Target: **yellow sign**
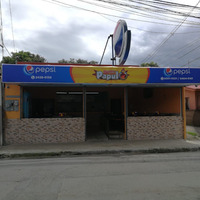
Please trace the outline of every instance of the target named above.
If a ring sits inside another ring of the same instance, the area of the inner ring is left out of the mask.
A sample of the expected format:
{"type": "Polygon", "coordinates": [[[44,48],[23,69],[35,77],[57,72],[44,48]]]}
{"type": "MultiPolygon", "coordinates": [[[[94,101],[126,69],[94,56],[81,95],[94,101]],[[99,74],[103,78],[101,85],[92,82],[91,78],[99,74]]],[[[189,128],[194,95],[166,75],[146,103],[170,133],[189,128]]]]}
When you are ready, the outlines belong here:
{"type": "Polygon", "coordinates": [[[85,67],[75,66],[71,68],[71,75],[74,81],[74,83],[99,83],[104,84],[102,83],[109,84],[114,84],[135,83],[146,83],[149,77],[149,69],[147,68],[136,68],[130,67],[132,68],[126,67],[105,67],[107,66],[99,67],[85,67]]]}

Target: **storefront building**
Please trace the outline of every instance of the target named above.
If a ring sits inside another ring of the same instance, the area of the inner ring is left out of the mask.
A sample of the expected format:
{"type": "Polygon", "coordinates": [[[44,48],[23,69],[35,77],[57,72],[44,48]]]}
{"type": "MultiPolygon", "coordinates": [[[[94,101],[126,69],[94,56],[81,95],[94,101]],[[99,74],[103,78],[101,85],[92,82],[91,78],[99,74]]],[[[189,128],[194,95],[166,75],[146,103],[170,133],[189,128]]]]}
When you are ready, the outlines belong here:
{"type": "Polygon", "coordinates": [[[200,126],[200,86],[190,85],[192,86],[189,86],[185,87],[185,94],[186,112],[186,121],[187,125],[198,126],[200,126]]]}
{"type": "Polygon", "coordinates": [[[4,144],[52,143],[82,142],[88,140],[95,134],[105,134],[109,139],[116,138],[127,140],[172,139],[185,139],[185,126],[186,122],[185,113],[185,107],[184,86],[200,82],[198,77],[199,69],[191,68],[141,68],[137,66],[86,66],[46,64],[39,65],[35,64],[19,64],[17,65],[3,65],[3,79],[4,89],[3,93],[4,107],[3,136],[4,144]]]}

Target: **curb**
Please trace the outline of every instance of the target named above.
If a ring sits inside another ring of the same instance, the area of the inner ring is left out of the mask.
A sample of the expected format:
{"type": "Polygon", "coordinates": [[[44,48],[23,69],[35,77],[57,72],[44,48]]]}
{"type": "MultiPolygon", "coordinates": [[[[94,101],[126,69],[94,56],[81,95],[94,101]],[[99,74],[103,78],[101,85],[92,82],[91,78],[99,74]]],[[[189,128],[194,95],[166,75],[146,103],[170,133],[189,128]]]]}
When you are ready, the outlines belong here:
{"type": "Polygon", "coordinates": [[[131,154],[135,155],[140,154],[149,154],[156,153],[154,154],[164,153],[168,153],[187,152],[193,152],[200,151],[200,147],[189,148],[185,147],[187,148],[173,148],[175,149],[163,148],[146,149],[138,150],[130,150],[126,149],[118,150],[106,150],[86,151],[65,151],[55,152],[51,152],[27,153],[12,153],[0,154],[0,159],[5,159],[24,158],[30,158],[28,159],[35,158],[33,159],[41,158],[60,157],[82,156],[96,155],[100,155],[125,154],[131,154]]]}

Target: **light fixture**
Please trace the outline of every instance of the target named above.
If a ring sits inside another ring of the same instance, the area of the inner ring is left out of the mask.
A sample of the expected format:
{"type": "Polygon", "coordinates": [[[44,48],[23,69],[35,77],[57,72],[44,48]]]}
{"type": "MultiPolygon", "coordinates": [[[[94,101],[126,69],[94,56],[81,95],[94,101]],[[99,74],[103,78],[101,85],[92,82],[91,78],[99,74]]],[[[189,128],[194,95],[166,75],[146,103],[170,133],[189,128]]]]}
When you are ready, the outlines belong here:
{"type": "Polygon", "coordinates": [[[66,95],[68,93],[64,91],[57,91],[56,94],[61,95],[66,95]]]}

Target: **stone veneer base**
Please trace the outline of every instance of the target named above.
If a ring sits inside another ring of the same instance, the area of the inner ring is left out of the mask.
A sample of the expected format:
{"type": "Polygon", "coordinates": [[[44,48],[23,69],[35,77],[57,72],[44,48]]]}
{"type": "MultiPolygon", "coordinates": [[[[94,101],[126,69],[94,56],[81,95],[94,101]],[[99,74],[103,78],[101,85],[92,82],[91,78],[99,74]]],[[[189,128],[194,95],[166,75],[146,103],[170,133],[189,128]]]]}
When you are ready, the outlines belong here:
{"type": "Polygon", "coordinates": [[[30,144],[45,143],[59,143],[76,142],[80,142],[85,141],[85,122],[84,118],[26,118],[22,119],[7,119],[5,122],[5,131],[4,129],[5,137],[5,144],[27,144],[32,143],[30,144]]]}
{"type": "MultiPolygon", "coordinates": [[[[77,142],[81,142],[85,141],[85,118],[28,118],[30,119],[25,118],[23,119],[7,119],[5,122],[5,140],[6,144],[26,144],[49,143],[58,143],[77,142]]],[[[153,116],[149,117],[127,117],[127,140],[138,140],[161,139],[182,139],[184,131],[183,128],[183,118],[180,116],[153,116]]]]}
{"type": "Polygon", "coordinates": [[[127,139],[130,140],[141,140],[160,139],[183,139],[184,131],[183,118],[180,116],[153,116],[145,117],[147,116],[143,117],[128,117],[127,120],[127,139]]]}

